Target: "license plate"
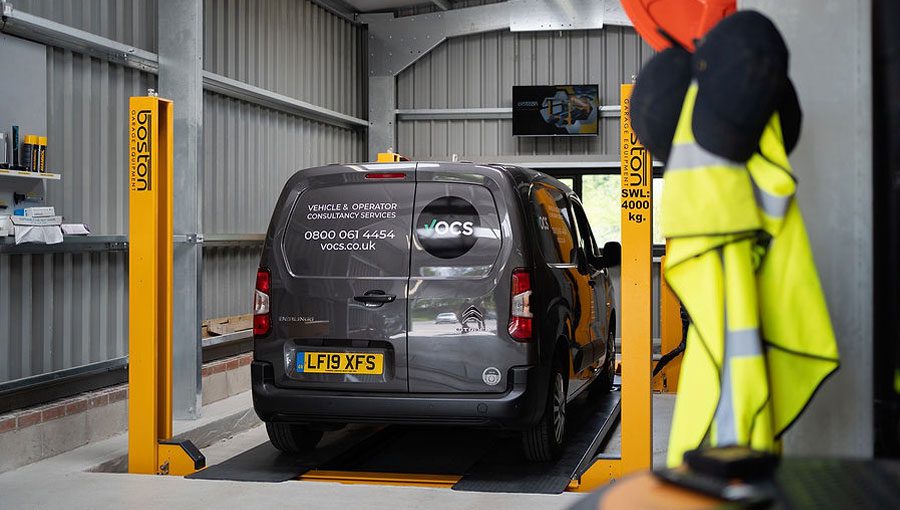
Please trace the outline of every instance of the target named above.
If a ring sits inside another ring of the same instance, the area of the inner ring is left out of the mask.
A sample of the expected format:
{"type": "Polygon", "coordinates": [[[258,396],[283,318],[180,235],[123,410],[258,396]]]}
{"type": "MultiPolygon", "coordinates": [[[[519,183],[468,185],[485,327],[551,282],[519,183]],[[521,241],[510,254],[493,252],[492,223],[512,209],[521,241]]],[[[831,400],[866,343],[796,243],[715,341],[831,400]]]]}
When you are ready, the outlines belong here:
{"type": "Polygon", "coordinates": [[[346,374],[379,375],[383,373],[383,353],[321,352],[297,352],[296,363],[296,373],[323,373],[346,374]]]}

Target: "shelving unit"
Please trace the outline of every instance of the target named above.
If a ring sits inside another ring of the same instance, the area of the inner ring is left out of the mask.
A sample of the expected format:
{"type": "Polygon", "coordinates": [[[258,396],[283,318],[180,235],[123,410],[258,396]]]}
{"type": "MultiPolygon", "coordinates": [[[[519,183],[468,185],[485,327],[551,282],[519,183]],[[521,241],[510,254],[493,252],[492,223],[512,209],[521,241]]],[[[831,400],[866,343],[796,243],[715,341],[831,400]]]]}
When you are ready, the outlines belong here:
{"type": "Polygon", "coordinates": [[[16,179],[23,178],[27,179],[50,180],[61,180],[61,174],[51,173],[43,173],[6,169],[0,169],[0,178],[12,178],[16,179]]]}
{"type": "MultiPolygon", "coordinates": [[[[0,169],[0,207],[0,215],[12,215],[15,209],[23,205],[15,202],[16,194],[23,194],[32,199],[39,198],[41,202],[45,202],[47,183],[51,181],[61,181],[61,175],[56,173],[44,173],[7,169],[0,169]]],[[[2,236],[0,240],[0,253],[9,252],[11,244],[15,248],[14,242],[11,237],[2,236]]]]}
{"type": "Polygon", "coordinates": [[[128,239],[126,235],[104,235],[76,236],[64,236],[62,243],[50,245],[29,243],[16,245],[14,237],[0,237],[0,254],[62,253],[106,252],[125,251],[128,247],[128,239]]]}

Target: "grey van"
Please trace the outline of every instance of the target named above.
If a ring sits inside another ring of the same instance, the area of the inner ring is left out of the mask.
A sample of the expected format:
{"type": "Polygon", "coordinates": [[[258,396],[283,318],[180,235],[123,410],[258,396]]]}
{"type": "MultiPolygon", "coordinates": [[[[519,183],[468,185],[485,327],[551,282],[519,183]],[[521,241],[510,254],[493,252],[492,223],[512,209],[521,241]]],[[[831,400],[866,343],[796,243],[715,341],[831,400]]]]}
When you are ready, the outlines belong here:
{"type": "Polygon", "coordinates": [[[469,425],[521,430],[526,457],[539,462],[558,456],[566,436],[566,404],[584,391],[608,392],[614,378],[616,317],[608,268],[619,264],[619,243],[597,246],[579,199],[565,184],[543,173],[514,166],[435,162],[400,162],[325,166],[299,171],[288,180],[274,210],[261,258],[254,302],[254,360],[252,364],[252,391],[255,410],[266,425],[272,444],[286,453],[313,449],[324,433],[349,423],[469,425]],[[457,320],[435,320],[453,315],[457,320]]]}

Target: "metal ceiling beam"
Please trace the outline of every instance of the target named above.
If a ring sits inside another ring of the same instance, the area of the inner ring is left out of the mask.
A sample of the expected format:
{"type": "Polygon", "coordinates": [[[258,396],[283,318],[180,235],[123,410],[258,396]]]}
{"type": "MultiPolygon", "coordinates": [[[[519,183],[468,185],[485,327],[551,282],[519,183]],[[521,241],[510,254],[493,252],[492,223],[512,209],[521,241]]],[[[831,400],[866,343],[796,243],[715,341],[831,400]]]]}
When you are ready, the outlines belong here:
{"type": "Polygon", "coordinates": [[[595,0],[510,0],[512,10],[510,14],[510,30],[514,32],[525,31],[543,31],[599,29],[604,26],[605,11],[607,2],[595,0]]]}
{"type": "Polygon", "coordinates": [[[604,0],[602,7],[589,9],[593,14],[589,20],[580,20],[578,26],[559,22],[552,25],[546,21],[541,29],[540,18],[544,12],[559,12],[558,19],[579,14],[578,5],[593,5],[597,0],[568,0],[562,3],[545,0],[512,0],[505,2],[417,15],[398,17],[388,13],[360,14],[357,19],[369,27],[369,73],[378,76],[397,75],[448,38],[509,29],[513,23],[534,27],[533,31],[550,31],[592,28],[601,28],[606,25],[632,26],[619,0],[604,0]],[[537,10],[536,6],[543,6],[543,10],[537,10]],[[562,14],[571,11],[575,14],[562,14]],[[535,8],[523,9],[530,6],[535,8]]]}
{"type": "Polygon", "coordinates": [[[345,20],[355,24],[359,24],[357,17],[358,12],[342,0],[310,0],[315,4],[325,9],[331,13],[345,20]]]}
{"type": "Polygon", "coordinates": [[[395,76],[450,37],[508,29],[510,12],[508,2],[410,16],[396,17],[391,13],[363,14],[358,17],[362,23],[368,24],[369,32],[368,58],[370,75],[379,76],[395,76]]]}

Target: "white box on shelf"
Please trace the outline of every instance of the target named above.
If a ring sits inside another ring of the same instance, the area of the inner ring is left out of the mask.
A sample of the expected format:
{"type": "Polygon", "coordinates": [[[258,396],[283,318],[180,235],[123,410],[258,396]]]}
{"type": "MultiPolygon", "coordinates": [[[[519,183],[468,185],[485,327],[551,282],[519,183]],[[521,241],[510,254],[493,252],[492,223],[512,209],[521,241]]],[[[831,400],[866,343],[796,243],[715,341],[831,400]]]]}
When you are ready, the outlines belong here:
{"type": "Polygon", "coordinates": [[[79,223],[77,224],[62,224],[61,227],[62,230],[65,235],[89,235],[90,231],[86,224],[79,223]]]}
{"type": "Polygon", "coordinates": [[[62,224],[62,216],[40,217],[36,218],[19,216],[11,216],[10,218],[13,224],[17,226],[58,226],[62,224]]]}
{"type": "Polygon", "coordinates": [[[54,207],[50,206],[46,206],[42,207],[28,207],[24,209],[24,217],[36,218],[51,217],[56,215],[54,207]]]}

